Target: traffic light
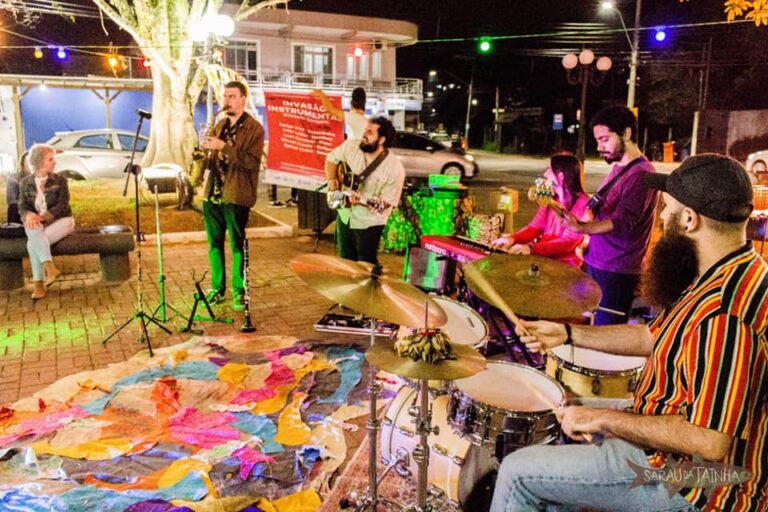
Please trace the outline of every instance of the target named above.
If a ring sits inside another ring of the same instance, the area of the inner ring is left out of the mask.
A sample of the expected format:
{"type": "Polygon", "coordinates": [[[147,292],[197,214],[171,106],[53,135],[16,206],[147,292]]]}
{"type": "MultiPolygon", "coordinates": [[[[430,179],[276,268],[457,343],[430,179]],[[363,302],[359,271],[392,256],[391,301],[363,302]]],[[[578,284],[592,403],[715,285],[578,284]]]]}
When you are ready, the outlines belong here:
{"type": "Polygon", "coordinates": [[[654,35],[654,41],[658,44],[664,43],[666,41],[667,37],[667,33],[665,29],[665,27],[661,26],[655,28],[654,35]]]}
{"type": "Polygon", "coordinates": [[[480,37],[478,44],[478,51],[483,54],[487,54],[491,52],[493,47],[491,38],[487,37],[480,37]]]}

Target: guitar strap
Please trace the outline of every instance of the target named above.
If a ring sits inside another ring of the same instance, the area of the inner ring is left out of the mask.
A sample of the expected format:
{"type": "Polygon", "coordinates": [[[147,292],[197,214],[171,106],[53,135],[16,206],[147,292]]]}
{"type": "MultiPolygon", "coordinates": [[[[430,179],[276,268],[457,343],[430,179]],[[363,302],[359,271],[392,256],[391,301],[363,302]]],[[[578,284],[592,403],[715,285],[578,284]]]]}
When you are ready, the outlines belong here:
{"type": "Polygon", "coordinates": [[[586,208],[592,211],[596,215],[597,215],[609,191],[632,167],[643,159],[643,156],[639,156],[628,164],[620,171],[603,187],[594,194],[589,200],[586,206],[586,208]]]}
{"type": "Polygon", "coordinates": [[[388,155],[389,153],[388,149],[384,149],[384,151],[365,168],[360,175],[357,176],[352,187],[354,191],[357,191],[361,185],[376,169],[381,163],[388,155]]]}

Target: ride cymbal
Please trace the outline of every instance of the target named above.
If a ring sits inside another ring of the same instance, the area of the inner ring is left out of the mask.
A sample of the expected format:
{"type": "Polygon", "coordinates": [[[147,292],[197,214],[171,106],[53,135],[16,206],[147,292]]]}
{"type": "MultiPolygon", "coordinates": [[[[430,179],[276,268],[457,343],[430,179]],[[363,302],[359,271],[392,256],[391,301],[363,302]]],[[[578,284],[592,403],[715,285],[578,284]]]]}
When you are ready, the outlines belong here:
{"type": "Polygon", "coordinates": [[[366,358],[372,366],[403,377],[420,380],[454,380],[469,377],[486,369],[486,358],[471,347],[454,343],[452,347],[456,356],[456,360],[444,360],[434,363],[429,363],[425,361],[415,361],[408,357],[399,356],[394,349],[394,343],[389,340],[377,339],[374,344],[366,353],[366,358]]]}
{"type": "Polygon", "coordinates": [[[304,281],[324,296],[346,307],[376,319],[410,327],[424,327],[427,320],[427,328],[439,327],[447,323],[447,317],[441,307],[425,293],[412,285],[397,279],[379,274],[372,264],[364,262],[357,262],[332,256],[316,254],[305,254],[294,257],[290,262],[292,270],[304,281]],[[425,316],[425,308],[428,308],[428,320],[425,316]]]}
{"type": "Polygon", "coordinates": [[[537,256],[493,254],[472,263],[465,268],[465,278],[471,290],[486,302],[502,309],[498,299],[502,298],[512,311],[520,315],[541,318],[559,318],[576,317],[587,311],[594,310],[598,305],[602,295],[598,284],[583,272],[564,263],[552,259],[537,256]]]}

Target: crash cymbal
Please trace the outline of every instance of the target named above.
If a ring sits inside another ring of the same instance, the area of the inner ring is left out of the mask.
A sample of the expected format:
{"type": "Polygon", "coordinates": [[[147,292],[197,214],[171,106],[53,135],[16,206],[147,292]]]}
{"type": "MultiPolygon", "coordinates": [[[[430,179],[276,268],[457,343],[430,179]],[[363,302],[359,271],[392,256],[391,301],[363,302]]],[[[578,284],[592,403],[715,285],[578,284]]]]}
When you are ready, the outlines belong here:
{"type": "Polygon", "coordinates": [[[502,309],[499,296],[516,314],[540,318],[562,318],[578,316],[597,307],[602,295],[598,284],[583,272],[564,263],[548,258],[536,256],[495,254],[476,261],[465,267],[465,277],[470,289],[485,301],[502,309]]]}
{"type": "Polygon", "coordinates": [[[377,274],[376,269],[369,263],[352,261],[332,256],[316,254],[304,254],[293,258],[290,263],[293,270],[304,281],[324,296],[344,306],[376,319],[410,327],[425,327],[425,307],[428,307],[428,327],[438,327],[447,323],[447,317],[441,307],[426,294],[412,285],[395,278],[377,274]]]}
{"type": "Polygon", "coordinates": [[[403,377],[420,380],[454,380],[469,377],[485,369],[486,365],[485,357],[471,347],[454,343],[452,347],[456,356],[456,360],[443,360],[436,363],[429,363],[425,361],[415,361],[407,357],[398,356],[394,348],[394,342],[378,338],[375,343],[366,353],[366,358],[372,366],[403,377]]]}

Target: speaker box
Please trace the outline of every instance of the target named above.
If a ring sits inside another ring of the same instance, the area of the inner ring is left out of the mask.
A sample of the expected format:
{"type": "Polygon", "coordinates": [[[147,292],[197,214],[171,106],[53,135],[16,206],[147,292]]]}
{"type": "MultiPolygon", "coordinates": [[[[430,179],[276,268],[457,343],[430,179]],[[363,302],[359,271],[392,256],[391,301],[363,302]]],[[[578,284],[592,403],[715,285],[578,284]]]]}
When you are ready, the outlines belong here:
{"type": "Polygon", "coordinates": [[[405,281],[425,291],[447,295],[453,292],[455,269],[455,261],[430,251],[414,246],[409,249],[405,271],[405,281]]]}
{"type": "Polygon", "coordinates": [[[298,192],[298,229],[310,229],[314,231],[323,231],[336,217],[336,211],[329,208],[327,202],[325,193],[316,192],[300,189],[298,192]]]}

